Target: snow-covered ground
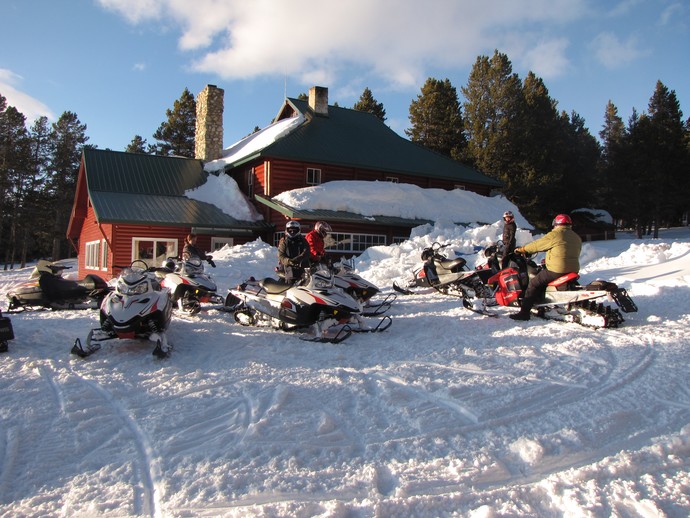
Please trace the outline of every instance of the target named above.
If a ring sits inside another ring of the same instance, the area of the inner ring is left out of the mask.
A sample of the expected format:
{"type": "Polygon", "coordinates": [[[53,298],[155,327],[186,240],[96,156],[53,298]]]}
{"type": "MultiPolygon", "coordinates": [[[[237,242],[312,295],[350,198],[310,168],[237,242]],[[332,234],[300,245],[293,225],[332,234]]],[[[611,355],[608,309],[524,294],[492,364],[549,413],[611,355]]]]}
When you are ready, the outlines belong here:
{"type": "MultiPolygon", "coordinates": [[[[170,516],[309,516],[332,517],[407,516],[685,516],[690,513],[690,303],[690,231],[672,228],[656,239],[637,240],[620,233],[616,241],[585,243],[582,255],[584,282],[604,277],[626,287],[639,307],[619,329],[598,330],[536,319],[526,322],[481,316],[463,309],[457,299],[427,292],[399,297],[390,311],[394,325],[383,334],[356,334],[340,345],[308,343],[293,335],[266,328],[242,328],[229,314],[212,310],[193,317],[174,317],[168,334],[175,349],[168,360],[155,359],[150,342],[106,342],[103,348],[85,361],[69,354],[73,341],[99,323],[96,311],[37,312],[10,315],[16,336],[8,353],[0,355],[0,516],[170,516]]],[[[357,258],[358,272],[390,293],[393,281],[409,275],[423,246],[433,240],[450,241],[474,263],[473,248],[500,237],[500,223],[466,229],[451,226],[421,227],[410,240],[398,246],[378,247],[357,258]]],[[[217,251],[213,273],[221,292],[250,276],[268,276],[276,262],[276,249],[259,241],[217,251]]],[[[5,292],[30,274],[26,269],[0,273],[1,308],[6,308],[5,292]]],[[[496,308],[503,317],[515,310],[496,308]]],[[[524,230],[517,242],[530,240],[524,230]]]]}

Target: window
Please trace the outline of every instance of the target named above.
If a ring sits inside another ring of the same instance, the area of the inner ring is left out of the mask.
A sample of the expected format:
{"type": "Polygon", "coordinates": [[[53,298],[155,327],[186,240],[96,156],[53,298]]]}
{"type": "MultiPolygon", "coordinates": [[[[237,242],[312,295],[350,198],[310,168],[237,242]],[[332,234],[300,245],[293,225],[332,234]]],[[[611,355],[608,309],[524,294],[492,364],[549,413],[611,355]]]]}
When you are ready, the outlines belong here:
{"type": "Polygon", "coordinates": [[[335,244],[327,244],[326,250],[331,251],[356,252],[362,252],[372,246],[386,245],[386,235],[362,234],[351,234],[333,233],[329,235],[335,244]]]}
{"type": "Polygon", "coordinates": [[[85,268],[95,270],[99,269],[100,249],[100,241],[94,241],[90,242],[87,242],[85,246],[85,268]]]}
{"type": "Polygon", "coordinates": [[[103,270],[107,270],[108,268],[108,247],[107,242],[104,238],[101,242],[101,269],[103,270]]]}
{"type": "Polygon", "coordinates": [[[234,242],[234,239],[230,237],[212,237],[211,242],[211,247],[212,251],[216,251],[222,248],[226,245],[233,246],[234,242]]]}
{"type": "Polygon", "coordinates": [[[454,184],[454,189],[462,190],[466,190],[466,186],[464,185],[456,184],[455,186],[454,184]]]}
{"type": "Polygon", "coordinates": [[[149,267],[154,266],[162,266],[167,257],[178,257],[178,243],[176,239],[138,238],[132,238],[132,261],[141,260],[145,262],[149,267]]]}
{"type": "Polygon", "coordinates": [[[387,181],[393,183],[399,183],[399,179],[397,177],[393,177],[389,176],[385,178],[386,180],[387,181]]]}
{"type": "Polygon", "coordinates": [[[307,168],[307,174],[306,181],[307,185],[321,185],[321,169],[307,168]]]}

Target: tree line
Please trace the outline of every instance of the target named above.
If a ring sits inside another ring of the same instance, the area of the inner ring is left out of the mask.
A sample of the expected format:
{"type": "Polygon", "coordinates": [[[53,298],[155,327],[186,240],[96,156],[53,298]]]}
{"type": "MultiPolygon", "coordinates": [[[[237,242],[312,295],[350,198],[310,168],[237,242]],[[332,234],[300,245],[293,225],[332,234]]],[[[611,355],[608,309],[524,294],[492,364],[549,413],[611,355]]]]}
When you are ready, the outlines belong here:
{"type": "MultiPolygon", "coordinates": [[[[411,141],[471,166],[504,184],[502,192],[537,229],[548,229],[553,215],[579,208],[606,209],[622,227],[635,228],[639,237],[650,230],[656,238],[660,227],[686,223],[690,203],[690,119],[685,121],[675,92],[658,80],[645,113],[634,111],[625,122],[611,100],[604,109],[604,122],[597,141],[576,112],[559,111],[543,80],[530,71],[523,80],[513,70],[509,57],[497,51],[491,56],[478,56],[465,85],[461,87],[462,99],[450,81],[428,78],[409,108],[410,128],[404,131],[411,141]]],[[[25,117],[0,94],[0,256],[6,268],[40,257],[64,258],[75,254],[65,236],[72,207],[82,150],[87,144],[86,127],[73,112],[65,111],[55,123],[49,124],[46,117],[40,117],[27,129],[25,117]]],[[[153,136],[153,145],[137,134],[124,151],[169,156],[194,157],[194,136],[196,121],[196,101],[186,87],[153,136]]],[[[384,123],[387,111],[367,87],[352,108],[372,113],[384,123]]]]}

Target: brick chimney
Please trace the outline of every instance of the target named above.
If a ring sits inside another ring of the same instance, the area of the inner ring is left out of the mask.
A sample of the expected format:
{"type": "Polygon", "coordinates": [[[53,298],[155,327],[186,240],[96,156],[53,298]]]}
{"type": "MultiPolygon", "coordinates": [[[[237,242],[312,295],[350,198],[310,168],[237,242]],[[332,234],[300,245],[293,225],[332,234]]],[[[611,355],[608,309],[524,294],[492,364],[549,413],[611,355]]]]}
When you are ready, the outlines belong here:
{"type": "Polygon", "coordinates": [[[309,91],[309,107],[318,115],[328,116],[328,88],[317,86],[312,86],[309,91]]]}
{"type": "Polygon", "coordinates": [[[223,143],[223,128],[224,90],[219,88],[214,85],[207,85],[198,95],[196,101],[195,155],[195,158],[207,162],[220,158],[222,155],[223,143]]]}

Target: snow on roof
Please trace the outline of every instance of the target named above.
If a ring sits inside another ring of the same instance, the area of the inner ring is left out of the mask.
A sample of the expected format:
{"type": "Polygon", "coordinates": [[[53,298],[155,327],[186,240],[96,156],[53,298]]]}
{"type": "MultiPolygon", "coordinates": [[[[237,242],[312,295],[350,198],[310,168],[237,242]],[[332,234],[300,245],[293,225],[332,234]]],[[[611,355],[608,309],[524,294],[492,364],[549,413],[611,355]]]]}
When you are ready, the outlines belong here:
{"type": "Polygon", "coordinates": [[[285,119],[275,122],[265,128],[246,137],[224,149],[221,158],[209,162],[204,165],[204,169],[209,172],[213,172],[222,170],[228,165],[238,161],[259,151],[286,135],[301,125],[306,120],[300,112],[297,116],[285,119]]]}
{"type": "Polygon", "coordinates": [[[294,208],[305,210],[330,210],[351,212],[365,216],[386,216],[416,219],[424,219],[439,222],[474,223],[491,223],[502,220],[502,214],[509,209],[515,214],[517,225],[523,228],[532,228],[528,221],[520,215],[518,208],[502,196],[487,197],[469,191],[458,189],[450,191],[439,189],[426,189],[410,184],[373,181],[332,181],[320,185],[283,192],[273,198],[294,208]]]}
{"type": "Polygon", "coordinates": [[[250,221],[254,222],[263,220],[263,217],[241,192],[235,180],[226,174],[215,175],[209,174],[206,182],[196,189],[185,191],[185,196],[192,199],[213,204],[225,213],[240,221],[250,221]]]}

